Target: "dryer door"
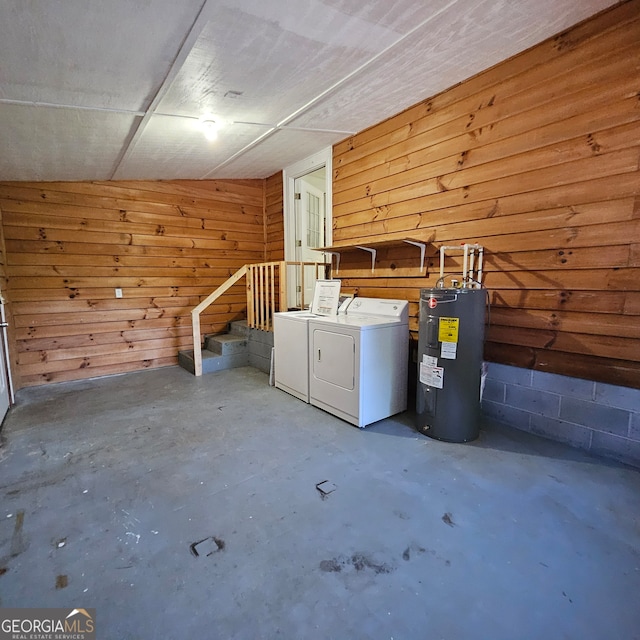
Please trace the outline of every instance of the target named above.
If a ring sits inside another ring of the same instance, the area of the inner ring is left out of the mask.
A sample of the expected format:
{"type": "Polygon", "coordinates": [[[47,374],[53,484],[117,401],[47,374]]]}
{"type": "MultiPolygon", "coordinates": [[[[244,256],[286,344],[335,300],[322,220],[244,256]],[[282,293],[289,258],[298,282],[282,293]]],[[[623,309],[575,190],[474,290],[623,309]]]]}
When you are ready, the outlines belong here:
{"type": "Polygon", "coordinates": [[[319,380],[328,382],[347,390],[353,390],[355,381],[355,341],[353,336],[324,330],[316,329],[313,334],[314,375],[319,380]]]}
{"type": "Polygon", "coordinates": [[[310,403],[353,423],[358,425],[359,413],[359,369],[360,349],[358,332],[348,328],[335,329],[327,324],[311,321],[309,328],[310,377],[309,381],[310,403]]]}

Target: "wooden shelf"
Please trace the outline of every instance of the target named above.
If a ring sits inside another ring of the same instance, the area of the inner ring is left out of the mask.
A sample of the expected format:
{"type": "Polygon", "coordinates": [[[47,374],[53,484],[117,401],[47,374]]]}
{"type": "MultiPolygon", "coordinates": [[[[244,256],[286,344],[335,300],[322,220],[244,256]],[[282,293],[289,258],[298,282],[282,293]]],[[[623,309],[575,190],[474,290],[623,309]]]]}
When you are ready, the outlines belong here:
{"type": "MultiPolygon", "coordinates": [[[[339,275],[340,258],[342,254],[363,251],[371,254],[371,273],[374,274],[376,270],[376,261],[378,257],[378,251],[382,249],[389,249],[410,246],[416,247],[419,251],[420,258],[419,271],[422,276],[425,269],[425,259],[426,247],[429,243],[428,241],[411,238],[403,238],[394,240],[371,242],[366,242],[350,245],[339,245],[319,248],[316,250],[332,256],[336,256],[336,275],[339,275]]],[[[387,276],[394,275],[386,273],[387,276]]],[[[404,274],[397,274],[399,277],[404,274]]]]}

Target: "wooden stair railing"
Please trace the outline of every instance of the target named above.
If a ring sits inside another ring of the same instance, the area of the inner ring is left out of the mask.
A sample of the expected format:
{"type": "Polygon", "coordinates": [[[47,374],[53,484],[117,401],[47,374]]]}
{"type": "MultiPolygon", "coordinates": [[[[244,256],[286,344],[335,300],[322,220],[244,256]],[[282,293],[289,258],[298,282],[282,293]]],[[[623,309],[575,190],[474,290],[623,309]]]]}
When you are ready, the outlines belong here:
{"type": "Polygon", "coordinates": [[[200,314],[231,287],[247,274],[247,265],[244,265],[191,311],[193,344],[194,375],[198,376],[202,376],[202,352],[201,343],[200,314]]]}
{"type": "Polygon", "coordinates": [[[300,270],[299,278],[301,290],[305,290],[304,285],[305,267],[315,266],[314,278],[325,277],[324,271],[326,267],[325,263],[276,261],[272,262],[244,265],[191,311],[193,347],[194,375],[202,376],[202,356],[200,314],[242,278],[246,276],[247,322],[248,327],[269,331],[273,330],[273,315],[276,311],[288,310],[287,299],[287,266],[297,266],[300,270]]]}
{"type": "Polygon", "coordinates": [[[273,314],[277,311],[288,309],[287,300],[287,286],[286,267],[288,263],[283,261],[247,265],[247,325],[251,328],[271,331],[273,327],[273,314]]]}

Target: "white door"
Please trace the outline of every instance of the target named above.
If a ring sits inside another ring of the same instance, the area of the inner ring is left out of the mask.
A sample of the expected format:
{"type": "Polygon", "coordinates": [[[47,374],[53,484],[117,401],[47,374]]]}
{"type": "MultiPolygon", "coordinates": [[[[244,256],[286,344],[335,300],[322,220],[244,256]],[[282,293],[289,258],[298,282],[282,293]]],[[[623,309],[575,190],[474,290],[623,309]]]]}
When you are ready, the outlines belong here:
{"type": "MultiPolygon", "coordinates": [[[[328,147],[323,150],[288,167],[283,170],[284,200],[284,259],[288,262],[312,261],[322,264],[329,261],[329,256],[313,249],[318,246],[330,246],[332,242],[332,225],[331,214],[332,192],[332,148],[328,147]],[[322,219],[317,226],[316,211],[318,210],[322,219]],[[310,218],[302,214],[308,210],[310,218]],[[308,193],[319,199],[308,198],[308,193]]],[[[325,278],[323,267],[318,268],[317,272],[309,266],[303,275],[299,270],[290,265],[287,269],[287,300],[288,308],[298,308],[309,305],[313,298],[314,283],[317,277],[325,278]]]]}
{"type": "MultiPolygon", "coordinates": [[[[325,213],[326,209],[325,200],[325,193],[310,182],[306,175],[296,180],[296,261],[314,263],[323,262],[323,254],[318,252],[318,248],[325,246],[325,213]]],[[[313,298],[314,285],[317,278],[317,268],[313,266],[306,266],[298,270],[297,287],[298,296],[296,305],[306,309],[313,298]]]]}

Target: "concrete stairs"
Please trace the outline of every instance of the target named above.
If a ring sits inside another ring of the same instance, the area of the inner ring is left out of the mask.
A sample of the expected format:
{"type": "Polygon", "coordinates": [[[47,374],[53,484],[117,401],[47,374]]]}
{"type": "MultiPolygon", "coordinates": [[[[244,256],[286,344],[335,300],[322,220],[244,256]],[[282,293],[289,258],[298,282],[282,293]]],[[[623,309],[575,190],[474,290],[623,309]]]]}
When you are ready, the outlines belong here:
{"type": "MultiPolygon", "coordinates": [[[[245,320],[230,322],[228,333],[208,335],[205,336],[202,354],[202,370],[203,374],[215,372],[238,367],[247,366],[249,362],[249,330],[245,320]]],[[[178,352],[178,364],[190,372],[195,373],[193,350],[178,352]]]]}

